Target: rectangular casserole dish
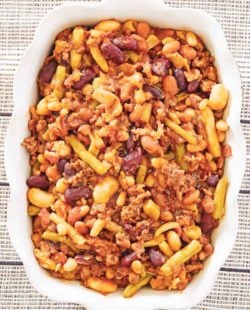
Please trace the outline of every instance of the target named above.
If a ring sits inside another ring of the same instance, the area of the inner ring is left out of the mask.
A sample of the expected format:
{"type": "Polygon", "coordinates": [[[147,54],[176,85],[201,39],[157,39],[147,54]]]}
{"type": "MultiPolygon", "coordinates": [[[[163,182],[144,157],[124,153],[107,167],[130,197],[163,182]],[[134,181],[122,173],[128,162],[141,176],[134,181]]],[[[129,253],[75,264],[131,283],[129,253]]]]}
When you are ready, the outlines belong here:
{"type": "Polygon", "coordinates": [[[210,291],[216,279],[217,273],[232,249],[236,237],[238,221],[237,197],[244,171],[245,159],[245,144],[240,127],[241,88],[239,72],[230,54],[222,31],[215,19],[202,10],[169,8],[162,0],[136,0],[132,1],[118,0],[103,0],[99,2],[90,2],[66,4],[55,9],[43,18],[38,27],[33,40],[27,52],[21,61],[16,73],[14,84],[14,111],[9,127],[6,140],[5,157],[6,170],[11,189],[11,196],[8,211],[8,227],[12,242],[22,260],[27,274],[33,286],[41,293],[53,299],[83,304],[88,310],[111,309],[156,309],[160,308],[175,309],[185,309],[193,306],[202,300],[210,291]],[[26,207],[26,180],[29,175],[28,153],[21,147],[21,143],[28,133],[27,124],[29,116],[29,106],[35,103],[38,95],[36,83],[36,78],[43,61],[49,50],[56,34],[65,28],[80,24],[85,25],[91,25],[108,18],[113,18],[123,21],[127,19],[145,20],[153,26],[192,30],[201,36],[211,53],[215,58],[220,80],[230,91],[230,100],[226,116],[230,129],[226,142],[232,146],[233,156],[227,160],[225,171],[230,183],[228,190],[226,204],[226,213],[218,229],[213,233],[214,253],[206,262],[204,270],[197,275],[184,291],[178,292],[154,291],[150,289],[143,289],[131,299],[124,299],[119,292],[106,296],[87,289],[74,282],[65,282],[50,277],[38,264],[33,254],[33,245],[30,237],[31,233],[31,221],[27,214],[26,207]]]}

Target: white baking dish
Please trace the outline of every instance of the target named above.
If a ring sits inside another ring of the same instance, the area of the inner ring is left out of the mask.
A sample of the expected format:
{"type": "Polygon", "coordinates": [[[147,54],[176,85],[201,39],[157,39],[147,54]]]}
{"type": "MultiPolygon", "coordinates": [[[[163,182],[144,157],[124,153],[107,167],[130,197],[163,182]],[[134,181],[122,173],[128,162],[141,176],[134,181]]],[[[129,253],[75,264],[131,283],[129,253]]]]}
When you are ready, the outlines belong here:
{"type": "Polygon", "coordinates": [[[17,70],[14,83],[14,112],[8,130],[5,148],[5,158],[6,170],[11,189],[11,196],[8,209],[8,227],[12,242],[20,257],[32,285],[41,293],[53,299],[83,304],[88,310],[111,309],[151,310],[160,308],[169,309],[182,309],[192,307],[203,299],[210,291],[215,281],[217,273],[232,249],[236,235],[238,223],[238,216],[237,197],[244,171],[245,163],[245,144],[240,126],[241,88],[239,72],[230,54],[221,28],[215,19],[202,10],[169,8],[162,0],[103,0],[99,2],[87,2],[66,4],[55,9],[43,18],[38,27],[31,45],[23,58],[17,70]],[[115,18],[122,21],[131,18],[139,20],[145,20],[155,26],[190,29],[199,34],[203,39],[213,55],[215,56],[221,82],[227,86],[230,91],[230,100],[227,118],[230,128],[227,141],[232,146],[233,156],[227,161],[226,172],[230,181],[227,196],[227,206],[226,213],[219,227],[213,234],[213,240],[215,247],[214,254],[207,260],[204,270],[198,274],[185,290],[181,292],[154,291],[150,289],[143,289],[130,299],[123,299],[120,291],[107,296],[102,295],[73,282],[65,282],[50,277],[38,264],[33,255],[33,245],[30,237],[31,233],[31,221],[26,212],[26,180],[29,174],[28,153],[21,147],[21,143],[28,134],[27,125],[29,116],[28,107],[37,102],[37,94],[36,77],[45,57],[48,53],[55,36],[60,30],[79,24],[90,25],[107,18],[115,18]]]}

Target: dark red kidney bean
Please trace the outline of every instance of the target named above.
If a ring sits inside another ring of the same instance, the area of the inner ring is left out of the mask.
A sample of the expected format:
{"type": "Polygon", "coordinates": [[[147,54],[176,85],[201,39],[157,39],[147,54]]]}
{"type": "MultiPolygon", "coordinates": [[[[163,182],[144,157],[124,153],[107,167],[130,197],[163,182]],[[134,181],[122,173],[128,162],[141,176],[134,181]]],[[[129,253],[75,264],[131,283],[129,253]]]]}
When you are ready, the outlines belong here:
{"type": "Polygon", "coordinates": [[[89,265],[93,259],[93,257],[90,253],[90,255],[86,254],[88,255],[77,255],[73,258],[76,260],[77,264],[82,265],[89,265]]]}
{"type": "Polygon", "coordinates": [[[57,167],[61,174],[62,172],[63,174],[65,165],[67,162],[67,160],[63,159],[60,159],[57,164],[57,167]]]}
{"type": "Polygon", "coordinates": [[[47,83],[49,83],[51,80],[56,70],[57,66],[57,62],[53,60],[47,64],[42,67],[39,73],[38,79],[42,82],[47,83]]]}
{"type": "Polygon", "coordinates": [[[190,82],[187,87],[187,91],[188,93],[192,93],[196,91],[197,91],[198,87],[199,89],[200,81],[198,80],[194,80],[190,82]]]}
{"type": "Polygon", "coordinates": [[[118,149],[118,153],[120,157],[123,157],[127,155],[127,152],[125,148],[122,147],[118,149]]]}
{"type": "Polygon", "coordinates": [[[169,60],[163,57],[161,57],[153,60],[152,67],[151,66],[153,74],[160,76],[165,76],[168,72],[169,66],[170,68],[170,64],[169,60]]]}
{"type": "Polygon", "coordinates": [[[161,266],[164,263],[165,259],[162,253],[159,251],[155,249],[151,248],[149,251],[149,257],[152,264],[157,267],[157,266],[161,266]]]}
{"type": "Polygon", "coordinates": [[[118,196],[118,194],[116,194],[112,196],[108,202],[107,205],[108,208],[113,209],[116,207],[116,203],[118,196]]]}
{"type": "Polygon", "coordinates": [[[44,175],[36,175],[38,176],[33,176],[29,177],[29,178],[26,182],[26,183],[28,186],[29,187],[42,189],[44,190],[49,188],[49,182],[48,178],[44,175]]]}
{"type": "Polygon", "coordinates": [[[214,219],[211,214],[208,214],[204,212],[201,215],[201,220],[200,225],[202,232],[202,233],[206,234],[211,233],[211,232],[214,228],[218,226],[218,220],[214,219]]]}
{"type": "Polygon", "coordinates": [[[74,83],[72,87],[75,89],[79,89],[83,88],[86,84],[92,81],[96,75],[94,71],[92,69],[88,68],[84,69],[83,68],[81,78],[76,82],[74,83]]]}
{"type": "Polygon", "coordinates": [[[126,223],[125,222],[124,227],[127,232],[130,232],[133,228],[132,224],[128,223],[126,223]]]}
{"type": "Polygon", "coordinates": [[[122,37],[117,37],[112,40],[113,44],[114,44],[118,47],[123,50],[136,50],[138,49],[138,45],[136,39],[131,36],[120,36],[122,37]]]}
{"type": "Polygon", "coordinates": [[[74,188],[70,188],[66,190],[64,195],[65,201],[72,205],[78,200],[83,197],[87,199],[91,197],[92,192],[90,188],[86,186],[81,186],[74,188]]]}
{"type": "Polygon", "coordinates": [[[134,252],[131,253],[125,256],[121,259],[121,266],[128,267],[130,266],[133,261],[137,259],[137,254],[134,252]]]}
{"type": "Polygon", "coordinates": [[[129,138],[126,143],[126,147],[128,151],[130,151],[134,148],[135,144],[131,136],[129,136],[129,138]]]}
{"type": "Polygon", "coordinates": [[[122,166],[124,171],[127,173],[131,174],[135,173],[139,166],[141,162],[142,155],[142,151],[140,147],[138,147],[133,151],[129,153],[123,158],[123,162],[122,166]]]}
{"type": "Polygon", "coordinates": [[[185,76],[183,70],[179,69],[175,69],[174,71],[174,75],[177,81],[177,84],[180,91],[185,91],[187,87],[187,84],[185,76]]]}
{"type": "Polygon", "coordinates": [[[67,162],[66,164],[65,162],[63,173],[64,171],[64,176],[67,178],[69,178],[75,175],[75,171],[72,169],[71,164],[67,162]]]}
{"type": "Polygon", "coordinates": [[[73,258],[76,260],[77,264],[81,265],[85,265],[86,264],[86,260],[85,260],[83,255],[77,255],[73,258]]]}
{"type": "Polygon", "coordinates": [[[112,61],[117,64],[121,64],[124,63],[125,59],[125,57],[123,53],[117,46],[112,43],[110,43],[106,42],[101,45],[101,49],[103,53],[104,57],[112,61]]]}
{"type": "Polygon", "coordinates": [[[212,175],[209,176],[206,181],[207,181],[207,183],[209,186],[216,187],[217,184],[219,180],[219,176],[217,175],[212,174],[212,175]]]}
{"type": "Polygon", "coordinates": [[[148,84],[144,84],[143,86],[143,90],[147,92],[150,92],[154,98],[155,99],[157,99],[158,100],[163,98],[163,94],[161,90],[158,88],[154,86],[148,84]]]}

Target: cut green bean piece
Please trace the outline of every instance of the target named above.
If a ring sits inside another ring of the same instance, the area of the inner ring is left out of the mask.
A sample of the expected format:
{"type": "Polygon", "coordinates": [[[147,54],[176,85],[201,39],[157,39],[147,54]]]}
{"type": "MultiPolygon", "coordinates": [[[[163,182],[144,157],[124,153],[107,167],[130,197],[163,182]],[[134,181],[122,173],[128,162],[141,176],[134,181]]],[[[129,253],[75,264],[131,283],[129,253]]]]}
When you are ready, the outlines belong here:
{"type": "Polygon", "coordinates": [[[132,297],[135,294],[144,286],[146,286],[148,284],[152,277],[152,275],[147,274],[146,276],[142,278],[135,284],[129,284],[125,289],[123,292],[123,296],[126,298],[132,297]]]}

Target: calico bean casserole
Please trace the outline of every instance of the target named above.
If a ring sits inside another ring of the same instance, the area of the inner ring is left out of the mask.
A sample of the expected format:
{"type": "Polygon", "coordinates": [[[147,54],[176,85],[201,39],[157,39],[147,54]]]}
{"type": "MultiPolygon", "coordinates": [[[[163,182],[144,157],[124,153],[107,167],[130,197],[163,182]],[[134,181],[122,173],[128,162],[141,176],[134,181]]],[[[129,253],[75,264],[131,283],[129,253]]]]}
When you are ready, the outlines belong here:
{"type": "Polygon", "coordinates": [[[227,185],[227,180],[223,173],[225,158],[231,155],[231,147],[224,143],[228,125],[223,117],[229,94],[225,86],[219,83],[214,60],[199,36],[190,31],[154,28],[147,23],[131,20],[121,23],[115,20],[105,20],[92,27],[78,26],[64,30],[56,36],[52,50],[45,60],[37,79],[40,96],[39,102],[30,108],[30,119],[28,123],[30,135],[22,142],[30,154],[31,175],[27,181],[28,189],[28,214],[32,217],[34,254],[40,265],[54,277],[69,280],[79,280],[84,286],[105,294],[116,291],[120,287],[124,288],[123,297],[131,297],[142,287],[148,285],[157,290],[183,290],[196,274],[203,269],[204,262],[213,252],[211,234],[224,214],[224,203],[227,185]]]}

